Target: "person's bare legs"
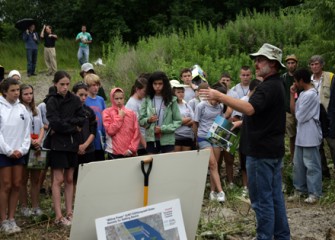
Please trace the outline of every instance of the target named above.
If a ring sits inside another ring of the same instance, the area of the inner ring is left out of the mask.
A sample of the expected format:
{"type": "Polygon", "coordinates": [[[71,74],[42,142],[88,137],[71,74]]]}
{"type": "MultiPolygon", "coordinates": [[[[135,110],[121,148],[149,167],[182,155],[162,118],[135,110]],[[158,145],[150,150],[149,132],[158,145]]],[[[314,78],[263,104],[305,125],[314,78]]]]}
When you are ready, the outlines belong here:
{"type": "Polygon", "coordinates": [[[12,185],[12,167],[1,167],[0,170],[0,212],[1,222],[7,219],[7,214],[9,199],[9,197],[12,185]]]}
{"type": "Polygon", "coordinates": [[[227,180],[228,184],[234,183],[233,182],[233,168],[234,160],[234,156],[232,155],[228,152],[224,150],[223,152],[225,164],[227,180]]]}
{"type": "Polygon", "coordinates": [[[41,172],[41,170],[32,170],[31,169],[30,174],[31,189],[30,192],[31,194],[32,208],[36,208],[39,207],[39,196],[40,184],[39,180],[41,172]]]}
{"type": "Polygon", "coordinates": [[[53,176],[52,187],[52,198],[55,212],[57,221],[58,220],[62,217],[61,206],[61,184],[63,183],[64,179],[63,169],[52,169],[53,176]]]}
{"type": "Polygon", "coordinates": [[[74,185],[73,178],[74,168],[69,168],[71,169],[66,169],[64,172],[65,193],[65,203],[67,214],[67,216],[71,214],[72,216],[72,209],[74,193],[74,185]]]}
{"type": "Polygon", "coordinates": [[[10,220],[14,219],[15,215],[15,212],[18,204],[20,188],[22,183],[22,179],[23,165],[16,165],[12,167],[12,185],[8,200],[9,200],[8,219],[10,220]]]}
{"type": "Polygon", "coordinates": [[[210,175],[211,191],[213,191],[217,190],[217,192],[221,192],[222,190],[222,188],[220,178],[218,172],[218,161],[217,163],[220,153],[220,148],[216,148],[210,147],[206,149],[210,149],[210,157],[209,161],[210,175]]]}
{"type": "Polygon", "coordinates": [[[28,207],[28,194],[27,185],[29,177],[29,172],[25,166],[22,171],[22,184],[20,188],[19,199],[19,203],[20,201],[21,208],[25,208],[28,207]]]}
{"type": "Polygon", "coordinates": [[[177,152],[182,151],[182,146],[179,146],[175,145],[174,151],[177,152]]]}
{"type": "Polygon", "coordinates": [[[189,151],[193,148],[192,147],[186,146],[182,146],[181,149],[181,151],[189,151]]]}

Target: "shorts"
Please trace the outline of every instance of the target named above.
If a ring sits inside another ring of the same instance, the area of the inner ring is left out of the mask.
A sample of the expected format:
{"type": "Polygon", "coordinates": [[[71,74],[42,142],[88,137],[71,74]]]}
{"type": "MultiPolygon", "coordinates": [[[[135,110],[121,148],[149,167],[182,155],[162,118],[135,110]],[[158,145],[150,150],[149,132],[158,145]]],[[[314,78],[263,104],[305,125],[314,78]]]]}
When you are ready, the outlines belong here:
{"type": "Polygon", "coordinates": [[[175,142],[175,146],[181,146],[192,147],[194,146],[194,142],[193,139],[189,138],[185,138],[181,139],[176,139],[175,142]]]}
{"type": "Polygon", "coordinates": [[[10,158],[3,154],[0,154],[0,167],[12,167],[18,165],[24,165],[25,163],[25,159],[24,157],[26,156],[22,156],[22,157],[18,159],[10,158]]]}
{"type": "Polygon", "coordinates": [[[203,141],[198,141],[198,143],[199,149],[203,149],[211,147],[216,148],[220,147],[219,146],[210,142],[206,140],[201,140],[203,141]]]}
{"type": "Polygon", "coordinates": [[[173,152],[174,150],[174,145],[166,145],[162,146],[160,145],[160,141],[157,141],[153,142],[147,142],[147,149],[146,147],[147,152],[153,154],[164,153],[173,152]]]}
{"type": "Polygon", "coordinates": [[[78,156],[77,152],[59,151],[57,151],[51,150],[49,154],[49,165],[51,168],[52,169],[65,169],[74,168],[78,166],[78,156]]]}
{"type": "Polygon", "coordinates": [[[103,150],[95,150],[95,161],[101,161],[105,160],[105,151],[103,150]]]}
{"type": "Polygon", "coordinates": [[[93,151],[94,152],[90,152],[83,154],[85,155],[78,155],[78,164],[81,165],[79,164],[84,164],[95,161],[95,152],[93,151]]]}
{"type": "Polygon", "coordinates": [[[297,121],[295,117],[291,113],[287,113],[286,111],[286,133],[289,138],[297,136],[296,135],[297,121]]]}
{"type": "Polygon", "coordinates": [[[140,149],[138,149],[137,154],[139,156],[147,155],[148,153],[146,149],[142,148],[140,149]]]}

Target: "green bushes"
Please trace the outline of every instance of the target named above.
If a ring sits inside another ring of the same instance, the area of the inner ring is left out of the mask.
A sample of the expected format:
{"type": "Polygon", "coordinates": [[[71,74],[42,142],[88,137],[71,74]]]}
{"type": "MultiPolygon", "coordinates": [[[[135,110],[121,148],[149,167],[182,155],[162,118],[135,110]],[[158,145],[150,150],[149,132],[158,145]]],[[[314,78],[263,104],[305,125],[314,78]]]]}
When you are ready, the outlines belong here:
{"type": "Polygon", "coordinates": [[[249,65],[254,66],[248,54],[257,50],[263,43],[267,42],[278,46],[283,49],[284,55],[294,53],[300,58],[302,66],[306,66],[308,58],[316,52],[312,49],[318,50],[319,48],[312,48],[316,36],[310,32],[311,18],[302,12],[296,12],[283,11],[277,14],[271,13],[262,13],[250,12],[243,16],[240,14],[234,22],[229,22],[224,26],[219,26],[215,27],[210,24],[194,23],[193,28],[185,32],[175,30],[168,34],[161,34],[154,37],[142,38],[136,45],[132,47],[126,44],[118,37],[111,40],[110,43],[104,44],[104,49],[109,49],[104,56],[107,58],[106,74],[110,75],[113,80],[115,85],[124,86],[132,85],[135,78],[142,72],[151,72],[157,70],[161,70],[166,72],[170,78],[179,79],[179,71],[185,67],[190,67],[198,63],[206,72],[210,83],[216,82],[219,78],[222,72],[229,72],[232,76],[235,83],[239,81],[239,70],[242,65],[249,65]]]}

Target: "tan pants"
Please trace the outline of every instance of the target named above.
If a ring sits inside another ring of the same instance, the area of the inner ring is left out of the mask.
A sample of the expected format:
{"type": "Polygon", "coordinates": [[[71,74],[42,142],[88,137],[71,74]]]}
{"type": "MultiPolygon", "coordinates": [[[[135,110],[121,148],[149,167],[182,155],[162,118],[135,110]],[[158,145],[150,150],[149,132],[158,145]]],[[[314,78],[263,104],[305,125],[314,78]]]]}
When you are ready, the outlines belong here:
{"type": "Polygon", "coordinates": [[[44,55],[45,63],[47,67],[47,74],[52,75],[50,74],[54,74],[57,70],[56,53],[55,48],[46,48],[45,46],[44,51],[44,55]]]}

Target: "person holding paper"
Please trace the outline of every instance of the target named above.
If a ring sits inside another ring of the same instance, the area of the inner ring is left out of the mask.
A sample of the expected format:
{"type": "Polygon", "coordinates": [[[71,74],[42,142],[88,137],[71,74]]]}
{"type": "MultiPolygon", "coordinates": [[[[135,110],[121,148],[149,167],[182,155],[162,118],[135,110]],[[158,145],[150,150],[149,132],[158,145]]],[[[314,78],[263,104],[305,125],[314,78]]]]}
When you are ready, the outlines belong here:
{"type": "Polygon", "coordinates": [[[244,114],[241,136],[241,151],[246,155],[249,193],[252,207],[256,214],[257,226],[256,230],[257,234],[256,239],[290,239],[290,231],[286,213],[284,197],[282,191],[282,182],[281,171],[282,161],[285,151],[284,139],[285,135],[285,93],[284,86],[279,74],[279,70],[286,67],[282,62],[282,50],[275,46],[265,43],[257,52],[249,55],[254,61],[256,71],[256,75],[264,79],[250,98],[248,102],[225,95],[213,89],[204,89],[200,91],[200,95],[206,99],[219,101],[244,114]]]}
{"type": "MultiPolygon", "coordinates": [[[[197,146],[201,149],[210,149],[209,170],[210,168],[210,180],[211,190],[209,198],[211,200],[215,200],[219,202],[225,202],[225,194],[223,191],[218,171],[218,162],[220,155],[221,150],[219,146],[208,141],[206,137],[212,125],[215,120],[216,116],[223,115],[224,111],[224,106],[215,100],[210,100],[208,101],[201,101],[197,106],[195,111],[194,120],[196,139],[197,146]]],[[[226,94],[226,87],[220,86],[216,88],[226,94]]]]}

